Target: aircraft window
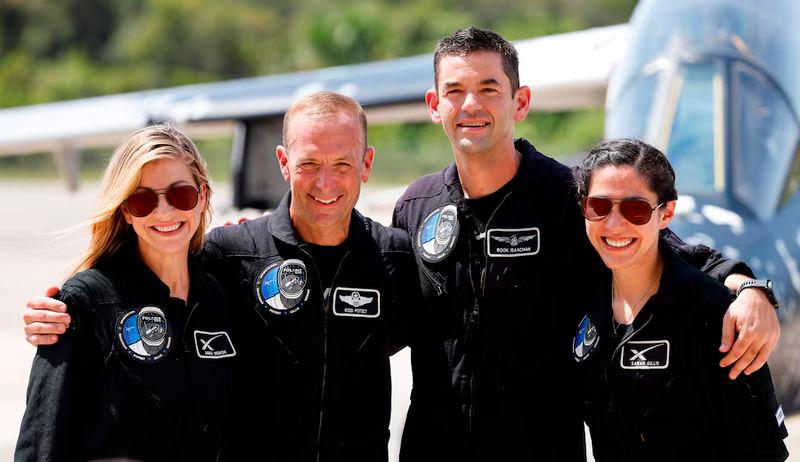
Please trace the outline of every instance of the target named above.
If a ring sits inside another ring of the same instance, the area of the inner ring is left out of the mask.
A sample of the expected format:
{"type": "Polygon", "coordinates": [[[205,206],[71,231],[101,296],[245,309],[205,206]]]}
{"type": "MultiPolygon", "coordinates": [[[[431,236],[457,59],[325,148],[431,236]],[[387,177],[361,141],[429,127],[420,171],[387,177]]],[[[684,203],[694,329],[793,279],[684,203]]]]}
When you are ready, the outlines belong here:
{"type": "Polygon", "coordinates": [[[793,114],[784,95],[777,90],[772,83],[756,70],[741,63],[736,63],[732,68],[734,98],[732,184],[735,197],[750,207],[757,216],[763,219],[770,217],[783,197],[799,137],[798,123],[793,114]]]}
{"type": "Polygon", "coordinates": [[[715,172],[715,153],[718,159],[723,153],[724,147],[722,143],[725,134],[721,132],[721,124],[714,124],[722,115],[722,71],[720,63],[704,63],[685,67],[682,77],[682,85],[677,81],[679,94],[671,128],[666,153],[676,172],[676,186],[678,191],[705,194],[713,193],[717,189],[714,178],[721,179],[722,171],[715,172]]]}
{"type": "Polygon", "coordinates": [[[647,126],[650,114],[659,74],[642,75],[632,80],[624,90],[614,107],[610,108],[606,121],[606,138],[630,138],[647,139],[647,126]]]}
{"type": "Polygon", "coordinates": [[[794,164],[785,189],[780,205],[782,206],[792,198],[800,189],[800,145],[799,145],[795,152],[794,159],[794,164]]]}

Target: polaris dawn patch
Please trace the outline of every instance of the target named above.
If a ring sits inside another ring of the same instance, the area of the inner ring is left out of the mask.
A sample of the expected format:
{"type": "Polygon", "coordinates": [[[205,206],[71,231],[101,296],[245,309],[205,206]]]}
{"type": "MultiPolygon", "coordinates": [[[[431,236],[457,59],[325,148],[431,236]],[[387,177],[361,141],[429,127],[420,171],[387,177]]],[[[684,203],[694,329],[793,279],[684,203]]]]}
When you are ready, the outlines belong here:
{"type": "Polygon", "coordinates": [[[196,330],[194,332],[195,347],[198,357],[202,359],[218,359],[236,356],[236,351],[227,332],[223,331],[211,332],[196,330]]]}
{"type": "Polygon", "coordinates": [[[431,263],[436,263],[448,257],[451,253],[457,242],[459,231],[459,223],[456,205],[450,204],[438,208],[433,211],[424,219],[417,232],[414,246],[416,251],[424,261],[431,263]]]}
{"type": "Polygon", "coordinates": [[[540,246],[540,230],[536,227],[529,228],[509,229],[491,229],[487,231],[487,255],[494,257],[520,257],[524,256],[535,255],[539,252],[540,246]]]}
{"type": "Polygon", "coordinates": [[[271,313],[278,315],[287,315],[297,312],[308,299],[310,292],[307,288],[307,272],[305,264],[299,259],[291,259],[280,262],[275,262],[267,265],[259,274],[255,282],[255,291],[259,303],[271,313]]]}
{"type": "Polygon", "coordinates": [[[668,340],[656,340],[654,341],[630,341],[624,344],[621,351],[620,364],[623,369],[665,369],[669,367],[670,348],[670,344],[668,340]]]}
{"type": "Polygon", "coordinates": [[[574,357],[577,362],[581,362],[588,358],[597,347],[599,343],[599,337],[597,329],[589,316],[585,315],[579,324],[578,329],[573,341],[573,351],[574,357]]]}
{"type": "Polygon", "coordinates": [[[140,308],[128,311],[120,315],[117,320],[116,327],[117,340],[124,351],[132,359],[141,363],[155,363],[164,359],[170,351],[172,344],[172,334],[171,329],[163,310],[156,306],[145,306],[140,308]]]}
{"type": "Polygon", "coordinates": [[[338,316],[354,317],[375,318],[380,316],[380,291],[373,289],[338,287],[334,290],[333,313],[338,316]]]}

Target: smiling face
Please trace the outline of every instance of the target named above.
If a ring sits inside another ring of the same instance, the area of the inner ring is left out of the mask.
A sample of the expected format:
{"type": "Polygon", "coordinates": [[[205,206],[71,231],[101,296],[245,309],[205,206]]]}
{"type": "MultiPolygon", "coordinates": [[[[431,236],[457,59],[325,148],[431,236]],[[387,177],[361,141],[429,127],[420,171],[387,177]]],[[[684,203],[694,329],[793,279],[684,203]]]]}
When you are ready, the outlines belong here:
{"type": "Polygon", "coordinates": [[[514,123],[525,119],[529,108],[530,98],[530,89],[524,86],[512,92],[510,80],[504,71],[501,57],[497,52],[480,51],[462,55],[447,55],[441,58],[438,67],[437,88],[426,93],[426,101],[432,121],[442,125],[455,152],[462,155],[478,155],[490,152],[503,145],[513,145],[514,123]]]}
{"type": "MultiPolygon", "coordinates": [[[[172,254],[188,254],[190,242],[200,224],[201,218],[206,202],[205,187],[200,192],[197,205],[193,209],[186,211],[180,210],[170,205],[163,194],[159,195],[157,207],[145,217],[136,217],[130,214],[123,204],[122,209],[126,222],[132,226],[138,237],[138,249],[148,262],[172,254]]],[[[145,164],[141,171],[141,177],[136,191],[155,190],[165,190],[170,187],[184,185],[198,187],[188,166],[177,159],[161,159],[145,164]]]]}
{"type": "MultiPolygon", "coordinates": [[[[613,270],[641,270],[649,268],[657,263],[659,231],[667,227],[674,215],[675,201],[668,201],[664,206],[655,210],[648,223],[641,225],[633,225],[620,214],[619,205],[615,204],[609,215],[598,221],[586,221],[586,231],[590,241],[607,266],[613,270]]],[[[643,199],[650,203],[651,207],[656,207],[658,198],[655,192],[650,189],[644,179],[630,166],[607,166],[593,172],[589,183],[588,196],[615,199],[643,199]]]]}
{"type": "Polygon", "coordinates": [[[347,236],[352,211],[359,197],[361,183],[368,180],[374,155],[373,148],[363,148],[364,133],[357,118],[341,111],[324,117],[313,117],[300,113],[293,116],[286,133],[286,146],[278,146],[277,153],[283,176],[289,182],[292,195],[290,214],[293,226],[300,236],[307,242],[323,245],[339,245],[347,236]]]}

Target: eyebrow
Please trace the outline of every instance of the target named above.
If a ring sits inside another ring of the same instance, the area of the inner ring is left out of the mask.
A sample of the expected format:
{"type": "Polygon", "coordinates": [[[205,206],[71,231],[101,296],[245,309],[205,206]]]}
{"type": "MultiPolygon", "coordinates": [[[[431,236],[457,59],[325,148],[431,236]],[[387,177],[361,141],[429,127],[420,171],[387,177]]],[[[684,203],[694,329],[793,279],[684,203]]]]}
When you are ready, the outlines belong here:
{"type": "MultiPolygon", "coordinates": [[[[500,85],[500,82],[493,78],[488,78],[490,79],[485,79],[480,82],[481,85],[500,85]]],[[[444,89],[448,89],[454,87],[462,86],[463,85],[459,82],[445,82],[443,86],[444,86],[444,89]]]]}
{"type": "Polygon", "coordinates": [[[192,183],[187,180],[179,180],[170,184],[165,188],[152,188],[144,186],[138,186],[136,190],[148,190],[153,191],[165,189],[168,189],[174,186],[182,184],[190,184],[192,183]]]}

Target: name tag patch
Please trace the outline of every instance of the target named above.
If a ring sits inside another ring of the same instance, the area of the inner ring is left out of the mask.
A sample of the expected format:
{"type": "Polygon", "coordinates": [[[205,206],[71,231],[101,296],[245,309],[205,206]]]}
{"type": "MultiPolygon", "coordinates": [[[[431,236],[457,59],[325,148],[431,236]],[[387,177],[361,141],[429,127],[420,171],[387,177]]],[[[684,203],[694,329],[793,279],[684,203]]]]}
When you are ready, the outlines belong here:
{"type": "Polygon", "coordinates": [[[236,351],[227,332],[222,331],[218,332],[211,332],[196,330],[194,332],[195,347],[198,357],[204,359],[218,359],[236,356],[236,351]]]}
{"type": "Polygon", "coordinates": [[[670,344],[668,340],[658,340],[654,341],[630,341],[623,345],[620,358],[620,364],[623,369],[665,369],[669,366],[670,344]]]}
{"type": "Polygon", "coordinates": [[[539,252],[540,246],[540,230],[536,226],[531,228],[509,229],[491,229],[487,231],[487,252],[489,256],[496,257],[517,257],[535,255],[539,252]]]}
{"type": "Polygon", "coordinates": [[[338,287],[334,290],[333,301],[333,313],[338,316],[354,317],[375,318],[380,315],[380,291],[373,289],[338,287]]]}

